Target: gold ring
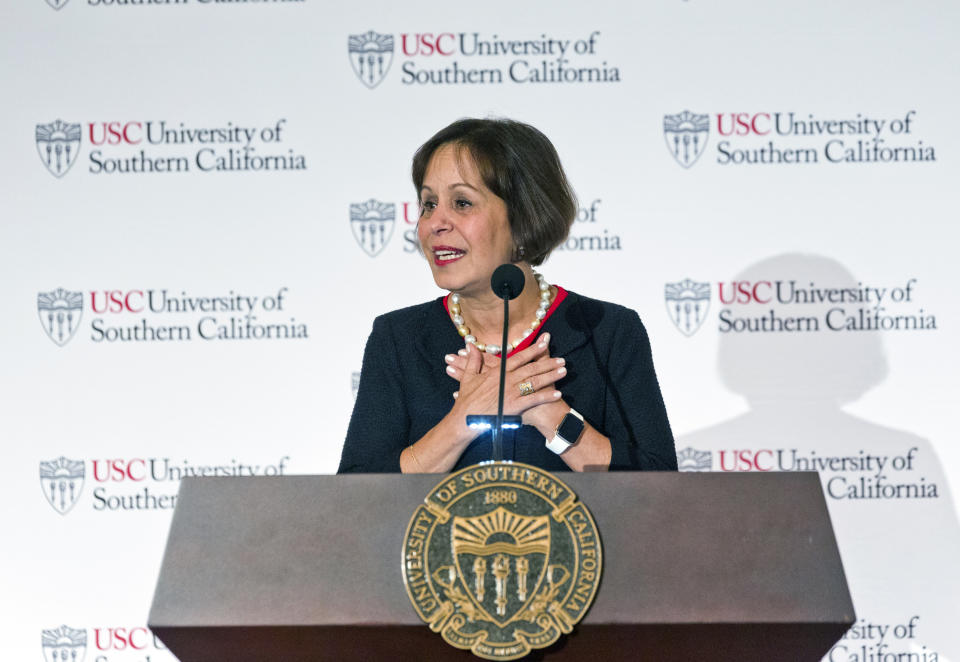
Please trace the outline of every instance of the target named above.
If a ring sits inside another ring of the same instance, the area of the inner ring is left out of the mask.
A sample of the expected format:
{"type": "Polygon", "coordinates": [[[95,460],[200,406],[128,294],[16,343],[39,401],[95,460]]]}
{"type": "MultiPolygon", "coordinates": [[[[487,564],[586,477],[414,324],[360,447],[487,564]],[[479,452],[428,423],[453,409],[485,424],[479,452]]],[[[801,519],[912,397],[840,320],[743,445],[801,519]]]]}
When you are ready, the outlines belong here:
{"type": "Polygon", "coordinates": [[[518,384],[518,387],[522,396],[526,396],[531,394],[535,392],[532,384],[529,380],[518,384]]]}

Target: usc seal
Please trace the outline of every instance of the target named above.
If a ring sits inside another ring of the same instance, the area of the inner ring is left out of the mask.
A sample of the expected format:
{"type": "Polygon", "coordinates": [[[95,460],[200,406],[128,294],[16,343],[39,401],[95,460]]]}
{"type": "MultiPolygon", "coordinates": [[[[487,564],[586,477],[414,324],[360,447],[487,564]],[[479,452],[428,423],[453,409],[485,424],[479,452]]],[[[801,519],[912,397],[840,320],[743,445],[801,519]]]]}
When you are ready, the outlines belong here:
{"type": "Polygon", "coordinates": [[[592,515],[567,485],[548,472],[526,464],[509,462],[474,465],[444,478],[427,496],[410,520],[403,543],[402,570],[406,590],[419,616],[450,644],[486,659],[511,660],[522,657],[534,649],[548,647],[580,621],[594,599],[602,571],[602,547],[592,515]]]}

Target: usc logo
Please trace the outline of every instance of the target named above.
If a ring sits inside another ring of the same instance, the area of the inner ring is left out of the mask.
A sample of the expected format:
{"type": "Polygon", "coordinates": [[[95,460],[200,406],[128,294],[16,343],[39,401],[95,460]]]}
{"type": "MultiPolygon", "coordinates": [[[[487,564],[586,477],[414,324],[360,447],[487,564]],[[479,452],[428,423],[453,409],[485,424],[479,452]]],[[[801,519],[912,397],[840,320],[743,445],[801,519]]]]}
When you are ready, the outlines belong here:
{"type": "Polygon", "coordinates": [[[740,136],[755,135],[768,135],[771,131],[771,115],[767,113],[734,113],[722,113],[717,115],[717,129],[719,134],[725,136],[736,135],[740,136]]]}
{"type": "Polygon", "coordinates": [[[123,143],[134,145],[142,143],[143,123],[138,121],[126,122],[113,121],[111,122],[89,123],[88,127],[90,142],[94,145],[118,145],[123,143]]]}
{"type": "Polygon", "coordinates": [[[751,283],[750,281],[731,281],[730,283],[718,282],[718,295],[722,304],[748,304],[753,302],[763,304],[769,303],[773,298],[771,294],[774,285],[769,281],[759,281],[751,283]]]}
{"type": "Polygon", "coordinates": [[[456,38],[453,33],[440,33],[435,35],[431,33],[416,33],[412,34],[401,33],[401,49],[404,55],[409,56],[421,55],[428,56],[435,54],[442,56],[452,56],[455,52],[455,42],[456,38]]]}
{"type": "Polygon", "coordinates": [[[101,292],[91,291],[91,307],[94,313],[120,313],[125,311],[135,313],[144,311],[144,292],[140,290],[132,290],[124,292],[120,290],[104,290],[101,292]]]}
{"type": "Polygon", "coordinates": [[[757,471],[766,472],[774,470],[774,452],[768,448],[756,451],[746,450],[719,450],[719,463],[721,471],[757,471]]]}
{"type": "Polygon", "coordinates": [[[141,482],[147,479],[148,475],[146,459],[135,458],[128,460],[121,459],[93,460],[92,464],[94,480],[98,482],[122,482],[126,481],[141,482]]]}
{"type": "Polygon", "coordinates": [[[160,643],[156,636],[151,633],[144,627],[134,627],[130,628],[122,627],[94,628],[94,635],[95,645],[98,650],[104,651],[113,650],[117,651],[130,650],[142,650],[151,649],[165,650],[164,646],[160,643]]]}

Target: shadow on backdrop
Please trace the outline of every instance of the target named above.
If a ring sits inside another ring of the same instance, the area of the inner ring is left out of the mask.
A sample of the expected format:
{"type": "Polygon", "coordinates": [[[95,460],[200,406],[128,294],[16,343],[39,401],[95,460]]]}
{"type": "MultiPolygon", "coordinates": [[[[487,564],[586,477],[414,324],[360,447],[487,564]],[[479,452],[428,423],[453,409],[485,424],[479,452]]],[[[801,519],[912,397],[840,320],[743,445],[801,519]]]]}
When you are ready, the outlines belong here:
{"type": "MultiPolygon", "coordinates": [[[[769,317],[770,308],[781,318],[797,316],[796,331],[721,333],[717,366],[724,386],[747,399],[748,412],[677,438],[677,448],[712,452],[713,470],[739,470],[734,451],[764,451],[762,467],[777,470],[819,469],[860,624],[890,625],[884,639],[841,640],[834,659],[862,659],[863,653],[908,652],[922,655],[937,652],[941,659],[960,659],[960,635],[956,630],[956,618],[960,613],[960,529],[944,471],[931,442],[911,432],[891,428],[848,413],[842,407],[857,400],[889,376],[881,333],[934,334],[938,331],[835,331],[823,324],[828,311],[839,306],[854,317],[860,307],[873,308],[877,303],[779,303],[776,299],[767,305],[720,305],[738,317],[769,317]],[[894,627],[916,616],[913,637],[894,638],[894,627]],[[844,466],[816,464],[828,458],[854,458],[844,466]]],[[[827,288],[890,287],[887,283],[860,283],[837,261],[817,255],[784,254],[753,264],[735,278],[739,281],[782,281],[782,294],[797,293],[787,283],[795,280],[795,288],[827,288]]],[[[902,384],[903,398],[924,397],[919,384],[902,384]]],[[[887,314],[898,307],[886,301],[887,314]]],[[[901,314],[917,312],[904,307],[901,314]]],[[[841,319],[835,311],[830,319],[841,319]]]]}

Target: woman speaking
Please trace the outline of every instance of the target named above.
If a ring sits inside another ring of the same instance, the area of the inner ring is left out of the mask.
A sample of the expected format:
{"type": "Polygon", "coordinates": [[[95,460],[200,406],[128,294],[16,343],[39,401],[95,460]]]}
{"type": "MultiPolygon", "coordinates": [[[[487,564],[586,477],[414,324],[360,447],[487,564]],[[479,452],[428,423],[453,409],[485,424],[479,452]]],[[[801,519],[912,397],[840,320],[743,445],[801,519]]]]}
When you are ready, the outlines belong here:
{"type": "Polygon", "coordinates": [[[534,127],[510,120],[464,119],[449,125],[426,142],[413,157],[412,174],[420,206],[418,238],[436,284],[450,294],[433,301],[376,317],[365,351],[358,393],[341,458],[339,472],[447,473],[491,458],[492,434],[467,427],[466,415],[497,413],[500,361],[506,360],[504,415],[521,415],[523,424],[511,439],[504,437],[504,457],[552,471],[624,469],[641,470],[677,470],[674,443],[653,366],[647,334],[637,314],[624,307],[578,295],[548,281],[534,271],[567,236],[578,208],[554,146],[534,127]],[[491,275],[498,266],[511,261],[524,272],[525,288],[509,305],[508,347],[499,347],[503,332],[503,301],[491,290],[491,275]]]}

